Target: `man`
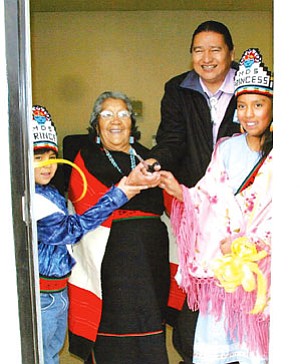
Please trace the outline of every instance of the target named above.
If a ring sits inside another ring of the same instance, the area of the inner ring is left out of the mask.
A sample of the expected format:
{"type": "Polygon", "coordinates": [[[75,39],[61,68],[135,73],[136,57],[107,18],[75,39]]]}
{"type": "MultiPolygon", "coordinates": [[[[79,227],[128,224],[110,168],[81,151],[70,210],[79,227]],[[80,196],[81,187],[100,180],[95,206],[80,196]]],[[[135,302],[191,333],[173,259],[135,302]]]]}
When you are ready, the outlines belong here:
{"type": "Polygon", "coordinates": [[[190,49],[192,56],[193,69],[180,75],[175,76],[165,84],[165,92],[161,104],[161,121],[157,133],[157,145],[152,149],[150,162],[158,161],[163,169],[172,169],[179,181],[189,187],[195,184],[204,174],[211,157],[215,141],[221,137],[231,135],[239,130],[239,123],[234,117],[236,106],[236,101],[234,97],[234,89],[233,78],[235,74],[237,65],[234,61],[234,47],[230,33],[227,27],[221,23],[214,21],[206,21],[198,26],[193,34],[190,49]]]}
{"type": "MultiPolygon", "coordinates": [[[[193,186],[203,176],[210,161],[214,145],[219,138],[231,135],[240,131],[240,127],[236,115],[236,100],[234,96],[234,77],[238,65],[234,61],[234,47],[231,35],[227,27],[222,23],[210,20],[199,25],[193,33],[190,49],[192,56],[193,69],[169,80],[165,85],[165,92],[161,104],[161,120],[157,133],[157,145],[151,150],[150,157],[146,162],[155,170],[163,169],[171,171],[179,182],[189,187],[193,186]]],[[[176,349],[187,364],[192,364],[194,334],[197,317],[197,312],[192,312],[185,303],[176,320],[171,323],[174,327],[173,341],[176,349]]],[[[141,183],[142,176],[134,182],[141,183]]]]}
{"type": "MultiPolygon", "coordinates": [[[[203,176],[210,161],[213,149],[216,142],[220,137],[229,136],[240,131],[240,127],[235,113],[236,107],[236,101],[234,95],[234,76],[238,65],[234,62],[234,46],[231,35],[227,27],[222,23],[210,20],[199,25],[193,33],[190,49],[192,57],[193,69],[170,79],[165,85],[165,92],[161,104],[161,120],[157,133],[157,144],[151,151],[151,159],[147,160],[150,165],[157,161],[162,168],[172,171],[179,182],[191,187],[203,176]]],[[[197,317],[197,312],[192,312],[185,303],[174,325],[173,341],[176,349],[183,358],[185,363],[192,363],[194,334],[197,317]]]]}

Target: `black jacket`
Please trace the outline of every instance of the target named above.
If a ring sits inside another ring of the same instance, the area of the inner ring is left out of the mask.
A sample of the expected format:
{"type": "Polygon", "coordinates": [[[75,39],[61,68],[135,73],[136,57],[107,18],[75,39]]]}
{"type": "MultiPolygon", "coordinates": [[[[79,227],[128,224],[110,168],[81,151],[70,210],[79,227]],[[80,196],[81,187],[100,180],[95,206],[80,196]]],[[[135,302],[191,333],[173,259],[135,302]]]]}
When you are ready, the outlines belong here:
{"type": "MultiPolygon", "coordinates": [[[[151,150],[151,156],[159,161],[163,169],[172,171],[180,183],[184,184],[188,187],[194,186],[199,179],[203,176],[210,161],[213,149],[213,140],[210,110],[199,81],[199,75],[193,70],[176,76],[168,81],[165,85],[165,92],[161,104],[161,121],[157,133],[157,145],[151,150]]],[[[236,98],[233,96],[229,104],[219,129],[218,138],[239,132],[240,128],[238,122],[233,122],[233,118],[236,108],[236,98]]]]}

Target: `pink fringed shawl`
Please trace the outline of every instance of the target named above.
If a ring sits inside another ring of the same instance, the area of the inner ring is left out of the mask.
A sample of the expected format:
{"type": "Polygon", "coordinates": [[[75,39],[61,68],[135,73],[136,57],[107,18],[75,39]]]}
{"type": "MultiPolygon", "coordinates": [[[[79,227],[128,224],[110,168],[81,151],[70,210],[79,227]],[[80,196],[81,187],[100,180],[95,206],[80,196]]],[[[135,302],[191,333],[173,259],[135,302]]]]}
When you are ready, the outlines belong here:
{"type": "Polygon", "coordinates": [[[192,310],[199,310],[203,313],[210,311],[218,320],[221,316],[224,305],[226,327],[232,338],[237,338],[241,342],[246,338],[249,349],[266,357],[268,353],[269,329],[269,310],[267,304],[263,312],[256,314],[250,313],[255,304],[257,296],[257,289],[247,293],[240,284],[233,293],[227,293],[214,276],[213,265],[216,259],[222,257],[220,249],[220,241],[226,237],[231,237],[232,241],[239,237],[246,237],[256,245],[257,251],[264,250],[268,253],[266,257],[256,262],[267,283],[267,301],[269,303],[271,238],[271,199],[272,151],[268,156],[259,170],[253,184],[235,196],[228,182],[228,177],[217,145],[205,176],[194,187],[189,189],[183,186],[184,203],[174,200],[171,215],[171,221],[174,232],[177,238],[181,280],[180,285],[186,292],[189,306],[192,310]]]}

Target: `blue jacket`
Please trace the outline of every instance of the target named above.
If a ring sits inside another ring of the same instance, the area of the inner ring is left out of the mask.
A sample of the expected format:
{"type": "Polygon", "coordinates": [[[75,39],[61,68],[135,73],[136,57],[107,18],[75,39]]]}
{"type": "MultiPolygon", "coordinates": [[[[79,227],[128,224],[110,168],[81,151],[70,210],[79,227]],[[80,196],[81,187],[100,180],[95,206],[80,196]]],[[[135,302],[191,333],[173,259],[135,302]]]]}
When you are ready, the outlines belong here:
{"type": "Polygon", "coordinates": [[[39,271],[40,275],[48,277],[62,277],[69,274],[75,261],[67,249],[67,244],[74,244],[80,240],[83,235],[99,226],[103,221],[107,219],[112,212],[120,207],[129,200],[122,190],[114,186],[92,207],[83,214],[69,214],[66,204],[65,198],[59,193],[57,189],[49,185],[43,186],[36,184],[35,191],[36,192],[34,205],[37,221],[38,247],[39,271]]]}

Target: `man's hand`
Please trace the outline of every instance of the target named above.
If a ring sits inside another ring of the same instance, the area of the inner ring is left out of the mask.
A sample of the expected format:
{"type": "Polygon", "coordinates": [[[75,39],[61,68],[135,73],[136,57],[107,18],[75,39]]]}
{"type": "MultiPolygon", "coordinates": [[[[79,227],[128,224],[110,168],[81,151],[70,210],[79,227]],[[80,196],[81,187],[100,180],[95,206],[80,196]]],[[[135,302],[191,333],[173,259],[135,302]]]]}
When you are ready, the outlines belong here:
{"type": "Polygon", "coordinates": [[[146,166],[147,164],[146,172],[150,172],[152,173],[156,171],[158,171],[162,168],[161,167],[158,161],[152,158],[145,160],[146,166]]]}
{"type": "MultiPolygon", "coordinates": [[[[148,162],[146,161],[138,164],[131,172],[127,178],[127,182],[125,182],[129,185],[145,185],[149,187],[157,187],[160,181],[160,174],[156,169],[152,172],[147,171],[148,167],[148,166],[144,164],[148,162]]],[[[156,166],[155,168],[160,168],[160,166],[158,167],[156,166]]]]}

